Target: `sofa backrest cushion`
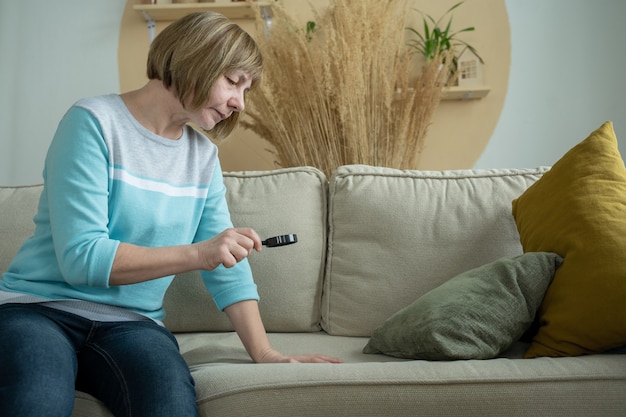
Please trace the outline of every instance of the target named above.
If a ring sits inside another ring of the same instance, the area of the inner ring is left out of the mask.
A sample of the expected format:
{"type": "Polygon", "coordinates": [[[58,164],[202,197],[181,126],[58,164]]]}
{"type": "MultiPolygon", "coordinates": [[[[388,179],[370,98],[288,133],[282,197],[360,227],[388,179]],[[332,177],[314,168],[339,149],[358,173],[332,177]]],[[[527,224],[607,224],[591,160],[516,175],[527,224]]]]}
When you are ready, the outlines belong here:
{"type": "MultiPolygon", "coordinates": [[[[321,171],[308,167],[297,167],[260,172],[224,172],[224,179],[227,189],[227,197],[234,225],[254,228],[263,240],[278,235],[295,233],[298,239],[296,244],[274,248],[264,247],[260,253],[252,253],[249,260],[260,295],[260,309],[266,329],[273,332],[298,332],[319,331],[322,282],[326,249],[326,237],[327,179],[321,171]]],[[[165,324],[171,330],[181,332],[206,331],[228,331],[233,329],[223,312],[218,311],[204,287],[197,271],[177,276],[167,292],[164,306],[167,313],[165,324]]]]}
{"type": "Polygon", "coordinates": [[[348,336],[367,336],[393,314],[430,290],[461,273],[503,257],[512,257],[523,253],[511,211],[511,202],[548,169],[512,170],[410,171],[355,165],[340,167],[331,178],[329,188],[329,237],[322,307],[322,326],[329,334],[348,336]]]}
{"type": "Polygon", "coordinates": [[[40,194],[43,188],[43,185],[33,185],[31,186],[4,186],[0,187],[0,274],[7,270],[8,266],[20,247],[27,238],[33,234],[35,227],[33,220],[35,216],[40,194]]]}
{"type": "MultiPolygon", "coordinates": [[[[260,294],[260,309],[267,331],[287,332],[319,331],[322,282],[326,249],[327,178],[316,168],[300,167],[263,172],[224,172],[224,178],[232,219],[235,226],[251,226],[264,238],[284,234],[295,233],[299,239],[296,244],[274,248],[265,248],[259,253],[253,252],[249,259],[260,294]]],[[[202,282],[198,271],[177,276],[166,294],[164,304],[167,314],[164,324],[173,331],[182,332],[232,330],[231,326],[224,313],[218,311],[202,282]]],[[[0,187],[0,272],[6,271],[10,262],[21,245],[34,231],[33,218],[35,214],[42,185],[19,187],[0,187]]]]}

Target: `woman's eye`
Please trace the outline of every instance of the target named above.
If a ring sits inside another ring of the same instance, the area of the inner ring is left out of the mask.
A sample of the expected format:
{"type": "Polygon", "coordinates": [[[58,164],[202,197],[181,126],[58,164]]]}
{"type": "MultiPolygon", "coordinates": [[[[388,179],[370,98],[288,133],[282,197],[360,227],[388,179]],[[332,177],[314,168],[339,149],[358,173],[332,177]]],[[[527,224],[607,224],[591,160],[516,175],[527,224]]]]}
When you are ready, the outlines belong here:
{"type": "Polygon", "coordinates": [[[233,85],[236,85],[237,83],[236,81],[229,77],[226,77],[228,82],[233,85]]]}

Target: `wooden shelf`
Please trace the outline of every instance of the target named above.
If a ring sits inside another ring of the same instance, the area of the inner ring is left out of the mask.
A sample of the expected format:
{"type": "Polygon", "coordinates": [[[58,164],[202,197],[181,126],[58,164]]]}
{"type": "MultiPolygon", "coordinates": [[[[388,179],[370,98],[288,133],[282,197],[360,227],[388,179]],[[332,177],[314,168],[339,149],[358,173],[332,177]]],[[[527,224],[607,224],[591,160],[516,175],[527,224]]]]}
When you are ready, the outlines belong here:
{"type": "MultiPolygon", "coordinates": [[[[451,87],[445,87],[443,88],[441,100],[451,101],[456,100],[463,101],[484,98],[489,92],[491,87],[485,86],[469,86],[465,87],[453,86],[451,87]]],[[[400,91],[396,91],[396,99],[399,99],[400,95],[400,91]]],[[[408,91],[412,92],[415,90],[411,89],[408,91]]]]}
{"type": "MultiPolygon", "coordinates": [[[[147,4],[137,4],[133,6],[133,9],[144,16],[148,16],[155,21],[174,21],[188,14],[198,11],[213,11],[222,14],[231,19],[254,19],[255,15],[251,4],[247,2],[216,3],[214,2],[201,2],[197,3],[147,4]]],[[[272,5],[270,1],[258,1],[257,4],[264,6],[272,5]]]]}
{"type": "Polygon", "coordinates": [[[488,86],[470,86],[464,87],[454,86],[444,88],[443,93],[442,100],[464,100],[479,99],[485,97],[489,93],[490,89],[488,86]]]}

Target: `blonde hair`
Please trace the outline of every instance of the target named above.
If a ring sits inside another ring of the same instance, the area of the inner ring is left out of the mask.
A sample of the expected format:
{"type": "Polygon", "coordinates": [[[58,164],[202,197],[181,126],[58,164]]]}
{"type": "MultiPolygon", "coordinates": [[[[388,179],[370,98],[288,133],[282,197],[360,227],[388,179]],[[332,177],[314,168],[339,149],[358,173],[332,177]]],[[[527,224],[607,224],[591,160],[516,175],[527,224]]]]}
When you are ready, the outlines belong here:
{"type": "MultiPolygon", "coordinates": [[[[201,108],[207,101],[212,87],[219,77],[236,70],[242,70],[248,73],[252,80],[252,89],[256,86],[260,80],[263,70],[263,62],[261,53],[256,43],[249,34],[221,14],[207,11],[189,14],[169,25],[155,38],[150,47],[147,64],[147,78],[161,80],[166,88],[172,89],[184,107],[190,98],[189,106],[193,110],[201,108]]],[[[236,126],[240,115],[240,112],[233,112],[231,116],[217,124],[210,132],[213,139],[221,140],[228,136],[236,126]]]]}

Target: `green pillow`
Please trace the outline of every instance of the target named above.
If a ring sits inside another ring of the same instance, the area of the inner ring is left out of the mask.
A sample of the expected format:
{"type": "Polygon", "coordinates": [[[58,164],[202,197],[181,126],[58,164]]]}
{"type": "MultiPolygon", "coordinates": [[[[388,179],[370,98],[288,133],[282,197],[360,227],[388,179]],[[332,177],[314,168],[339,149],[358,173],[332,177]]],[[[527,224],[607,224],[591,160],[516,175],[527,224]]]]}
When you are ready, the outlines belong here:
{"type": "Polygon", "coordinates": [[[562,259],[558,254],[546,252],[530,252],[514,258],[504,258],[461,274],[425,294],[408,306],[395,313],[376,329],[364,349],[363,353],[379,353],[402,358],[434,360],[483,359],[496,357],[520,338],[533,321],[538,308],[557,268],[561,265],[562,259]]]}

